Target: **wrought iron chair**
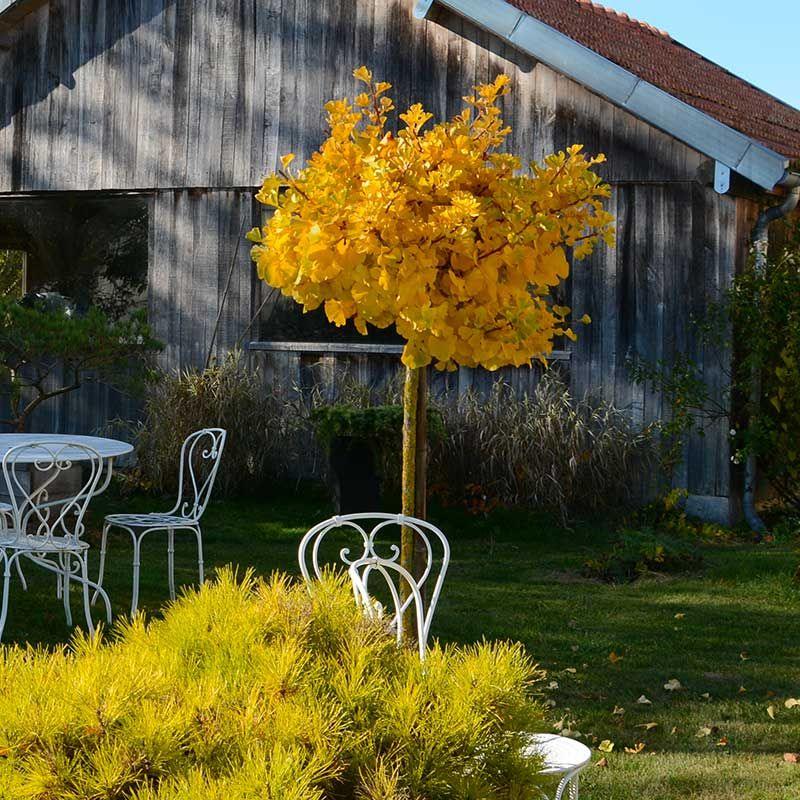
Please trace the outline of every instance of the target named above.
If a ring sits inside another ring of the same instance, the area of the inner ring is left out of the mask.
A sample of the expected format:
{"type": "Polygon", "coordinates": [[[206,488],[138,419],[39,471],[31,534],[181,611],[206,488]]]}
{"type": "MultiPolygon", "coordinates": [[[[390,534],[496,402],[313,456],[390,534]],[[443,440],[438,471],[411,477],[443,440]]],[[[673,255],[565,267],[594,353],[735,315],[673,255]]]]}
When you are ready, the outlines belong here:
{"type": "Polygon", "coordinates": [[[0,638],[4,629],[8,608],[11,567],[16,565],[24,586],[24,578],[18,563],[23,557],[57,575],[59,593],[63,600],[67,624],[72,625],[69,589],[71,580],[83,586],[84,609],[87,626],[93,635],[94,629],[90,606],[89,590],[92,586],[105,602],[107,622],[111,623],[111,606],[107,594],[88,577],[88,543],[83,540],[85,512],[97,487],[103,468],[102,458],[96,450],[83,444],[70,442],[53,443],[29,442],[9,449],[3,458],[2,468],[10,499],[11,528],[4,526],[0,534],[0,556],[3,566],[3,589],[0,613],[0,638]],[[50,496],[55,483],[63,473],[76,465],[83,465],[84,469],[79,484],[54,497],[50,496]],[[36,470],[42,479],[38,482],[29,479],[36,470]]]}
{"type": "MultiPolygon", "coordinates": [[[[439,529],[425,521],[401,515],[363,513],[335,517],[318,524],[302,538],[298,552],[301,573],[308,583],[313,576],[321,577],[320,546],[325,536],[332,531],[351,529],[359,535],[361,554],[358,558],[350,558],[350,547],[340,549],[339,558],[347,567],[353,586],[356,601],[368,617],[375,618],[383,614],[382,608],[369,593],[369,578],[377,574],[385,584],[394,609],[389,624],[400,644],[405,633],[404,618],[409,607],[413,609],[415,634],[421,660],[425,659],[431,624],[450,559],[450,549],[446,537],[439,529]],[[383,557],[376,552],[376,537],[391,525],[410,528],[424,544],[426,555],[425,568],[419,578],[415,578],[399,563],[400,549],[395,543],[388,546],[389,555],[383,557]],[[435,560],[431,540],[440,542],[442,551],[439,570],[427,610],[423,598],[423,586],[433,573],[435,560]],[[400,588],[404,583],[409,596],[403,601],[400,588]],[[370,528],[369,521],[378,522],[370,528]]],[[[578,800],[580,774],[590,762],[591,753],[585,745],[563,736],[536,733],[530,735],[526,753],[531,755],[535,753],[543,759],[541,774],[560,778],[553,800],[578,800]]]]}
{"type": "Polygon", "coordinates": [[[170,600],[176,598],[174,568],[174,536],[176,531],[189,531],[196,536],[198,551],[198,568],[200,584],[204,579],[202,533],[200,522],[209,501],[217,474],[226,439],[227,432],[220,428],[208,428],[196,431],[189,435],[182,445],[180,457],[180,469],[177,501],[173,508],[165,513],[125,514],[113,514],[106,517],[102,535],[99,572],[97,583],[101,587],[103,582],[109,530],[113,527],[121,528],[131,535],[133,542],[133,581],[131,615],[137,612],[139,595],[141,543],[146,536],[155,531],[166,531],[168,540],[168,575],[170,600]]]}
{"type": "Polygon", "coordinates": [[[353,583],[356,600],[370,616],[376,613],[375,604],[369,598],[368,589],[369,577],[374,572],[379,573],[385,581],[394,606],[394,613],[389,622],[400,643],[404,634],[404,615],[413,603],[415,614],[416,636],[420,650],[420,656],[424,657],[433,617],[450,560],[450,550],[448,540],[437,527],[423,520],[398,514],[374,513],[357,513],[331,518],[320,523],[306,533],[299,545],[298,558],[302,575],[307,582],[321,575],[320,548],[325,537],[334,531],[355,533],[359,555],[351,558],[349,546],[339,551],[339,559],[348,570],[353,583]],[[401,528],[408,528],[422,545],[425,554],[424,567],[419,577],[413,576],[399,564],[400,548],[396,543],[383,543],[378,539],[393,529],[398,529],[396,538],[399,542],[401,528]],[[422,596],[428,580],[433,578],[433,585],[426,607],[422,596]],[[383,557],[375,550],[383,545],[388,551],[388,555],[383,557]],[[408,590],[408,597],[401,599],[403,583],[408,590]]]}

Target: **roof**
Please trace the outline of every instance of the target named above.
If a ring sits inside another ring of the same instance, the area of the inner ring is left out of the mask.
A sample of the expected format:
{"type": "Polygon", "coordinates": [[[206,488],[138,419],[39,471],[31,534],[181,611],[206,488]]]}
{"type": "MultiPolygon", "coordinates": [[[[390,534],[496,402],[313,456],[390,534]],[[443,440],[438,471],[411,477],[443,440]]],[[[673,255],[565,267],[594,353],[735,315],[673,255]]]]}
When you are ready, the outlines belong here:
{"type": "Polygon", "coordinates": [[[800,159],[800,111],[756,87],[675,40],[668,33],[588,0],[507,0],[511,4],[639,77],[780,154],[792,159],[800,159]]]}

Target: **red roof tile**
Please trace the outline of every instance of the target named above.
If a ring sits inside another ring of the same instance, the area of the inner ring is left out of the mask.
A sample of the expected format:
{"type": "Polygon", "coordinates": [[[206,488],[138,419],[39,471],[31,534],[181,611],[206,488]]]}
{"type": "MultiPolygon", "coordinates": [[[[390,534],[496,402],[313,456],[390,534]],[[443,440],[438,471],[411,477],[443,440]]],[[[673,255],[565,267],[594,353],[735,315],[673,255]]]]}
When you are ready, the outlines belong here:
{"type": "Polygon", "coordinates": [[[508,0],[515,6],[643,79],[783,155],[793,159],[800,159],[800,111],[780,101],[673,39],[667,32],[631,18],[627,15],[586,0],[508,0]]]}

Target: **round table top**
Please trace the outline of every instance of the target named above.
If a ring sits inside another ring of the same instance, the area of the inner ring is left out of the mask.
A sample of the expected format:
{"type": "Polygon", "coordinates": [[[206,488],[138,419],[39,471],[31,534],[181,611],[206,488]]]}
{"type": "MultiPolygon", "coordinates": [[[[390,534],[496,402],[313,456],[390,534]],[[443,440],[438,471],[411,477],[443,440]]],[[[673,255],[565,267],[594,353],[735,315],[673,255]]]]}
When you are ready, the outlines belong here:
{"type": "MultiPolygon", "coordinates": [[[[21,445],[39,443],[47,446],[51,451],[56,452],[61,457],[73,460],[86,459],[86,452],[80,449],[72,449],[68,447],[60,450],[59,446],[71,443],[81,444],[96,450],[103,459],[113,458],[127,454],[133,451],[133,444],[113,439],[83,435],[61,434],[27,433],[23,434],[0,434],[0,461],[11,448],[21,445]],[[52,450],[59,447],[57,451],[52,450]]],[[[30,450],[23,450],[19,452],[16,459],[17,463],[32,463],[42,458],[42,449],[31,446],[30,450]]]]}

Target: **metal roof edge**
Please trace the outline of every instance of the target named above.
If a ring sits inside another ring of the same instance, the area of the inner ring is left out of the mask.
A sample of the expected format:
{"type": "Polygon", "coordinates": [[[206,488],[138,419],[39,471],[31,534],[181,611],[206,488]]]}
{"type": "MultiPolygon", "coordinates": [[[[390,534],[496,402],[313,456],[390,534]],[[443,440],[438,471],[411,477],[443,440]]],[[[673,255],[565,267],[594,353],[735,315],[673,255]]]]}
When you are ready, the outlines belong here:
{"type": "Polygon", "coordinates": [[[784,182],[790,160],[760,143],[648,82],[566,35],[502,0],[418,0],[413,14],[420,19],[427,18],[434,6],[442,6],[499,37],[519,50],[570,78],[636,116],[749,179],[764,189],[771,190],[784,182]]]}

